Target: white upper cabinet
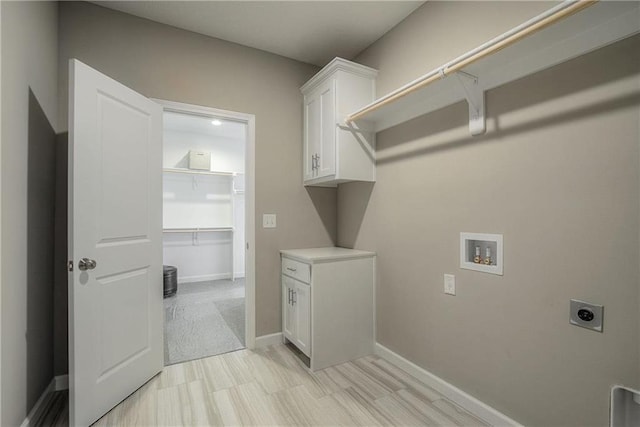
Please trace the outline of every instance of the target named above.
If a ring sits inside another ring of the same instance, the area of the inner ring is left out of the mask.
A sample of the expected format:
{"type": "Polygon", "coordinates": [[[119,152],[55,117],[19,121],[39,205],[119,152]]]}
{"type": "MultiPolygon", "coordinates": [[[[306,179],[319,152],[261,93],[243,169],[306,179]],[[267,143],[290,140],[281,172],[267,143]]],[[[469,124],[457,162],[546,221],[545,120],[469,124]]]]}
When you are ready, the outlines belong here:
{"type": "Polygon", "coordinates": [[[303,173],[304,185],[327,186],[335,186],[340,183],[352,181],[375,181],[375,154],[374,133],[354,127],[347,127],[344,120],[352,112],[372,102],[375,97],[375,84],[376,70],[336,57],[301,88],[304,98],[303,173]]]}

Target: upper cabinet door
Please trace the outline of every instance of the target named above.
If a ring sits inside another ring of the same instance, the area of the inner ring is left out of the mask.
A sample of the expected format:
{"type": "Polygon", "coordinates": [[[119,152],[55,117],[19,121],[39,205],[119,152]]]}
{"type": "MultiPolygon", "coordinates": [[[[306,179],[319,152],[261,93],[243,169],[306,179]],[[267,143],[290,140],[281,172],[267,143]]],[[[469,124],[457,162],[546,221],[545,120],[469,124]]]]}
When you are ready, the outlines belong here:
{"type": "Polygon", "coordinates": [[[305,97],[304,106],[304,135],[303,162],[304,168],[303,173],[305,182],[316,178],[316,155],[319,151],[320,143],[320,128],[321,108],[319,92],[315,92],[305,97]]]}
{"type": "Polygon", "coordinates": [[[304,111],[304,160],[304,179],[305,183],[311,180],[315,180],[335,174],[336,166],[335,160],[336,146],[335,132],[336,128],[335,113],[335,81],[331,79],[320,85],[317,89],[305,96],[304,111]]]}
{"type": "Polygon", "coordinates": [[[375,181],[375,156],[372,134],[358,130],[346,130],[340,128],[347,114],[369,103],[374,99],[376,70],[338,58],[336,58],[301,88],[304,98],[304,137],[303,172],[305,185],[335,186],[339,183],[353,181],[375,181]]]}
{"type": "Polygon", "coordinates": [[[317,173],[316,177],[319,178],[335,175],[336,171],[336,122],[335,89],[335,79],[329,79],[326,83],[321,86],[319,95],[320,105],[320,144],[318,153],[316,155],[316,165],[317,173]]]}

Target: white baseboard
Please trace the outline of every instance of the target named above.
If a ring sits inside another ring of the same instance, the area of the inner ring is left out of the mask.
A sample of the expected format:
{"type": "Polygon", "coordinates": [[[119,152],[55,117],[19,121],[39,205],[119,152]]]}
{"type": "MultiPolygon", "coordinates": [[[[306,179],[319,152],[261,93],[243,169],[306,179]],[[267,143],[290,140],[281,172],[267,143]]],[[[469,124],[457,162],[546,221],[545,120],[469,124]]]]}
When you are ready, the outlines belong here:
{"type": "Polygon", "coordinates": [[[49,384],[45,389],[22,423],[20,427],[30,427],[34,417],[44,403],[48,395],[49,394],[55,391],[65,390],[68,389],[68,375],[61,375],[53,378],[49,384]]]}
{"type": "Polygon", "coordinates": [[[463,408],[484,421],[493,426],[499,426],[522,427],[522,425],[481,401],[440,378],[378,343],[375,343],[375,352],[376,355],[408,373],[440,393],[463,408]]]}
{"type": "Polygon", "coordinates": [[[255,342],[255,348],[260,348],[275,344],[282,343],[282,332],[278,333],[275,333],[258,337],[256,337],[255,342]]]}
{"type": "Polygon", "coordinates": [[[65,390],[69,389],[69,379],[68,375],[62,375],[54,377],[54,390],[57,391],[65,390]]]}
{"type": "Polygon", "coordinates": [[[22,422],[21,427],[28,427],[32,425],[33,418],[45,401],[49,393],[55,391],[55,377],[45,389],[28,414],[24,421],[22,422]]]}
{"type": "Polygon", "coordinates": [[[216,273],[218,274],[201,275],[187,276],[183,276],[178,278],[178,284],[206,281],[215,280],[231,279],[231,273],[216,273]]]}

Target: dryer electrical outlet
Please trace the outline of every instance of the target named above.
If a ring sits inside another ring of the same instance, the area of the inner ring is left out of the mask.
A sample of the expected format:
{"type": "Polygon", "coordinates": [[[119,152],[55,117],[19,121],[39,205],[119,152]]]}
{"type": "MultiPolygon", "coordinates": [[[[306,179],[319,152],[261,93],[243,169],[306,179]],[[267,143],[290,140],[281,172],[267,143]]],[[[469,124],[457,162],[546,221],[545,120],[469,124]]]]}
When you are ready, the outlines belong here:
{"type": "Polygon", "coordinates": [[[579,300],[571,299],[570,302],[570,324],[597,331],[602,333],[603,327],[603,305],[594,304],[579,300]]]}

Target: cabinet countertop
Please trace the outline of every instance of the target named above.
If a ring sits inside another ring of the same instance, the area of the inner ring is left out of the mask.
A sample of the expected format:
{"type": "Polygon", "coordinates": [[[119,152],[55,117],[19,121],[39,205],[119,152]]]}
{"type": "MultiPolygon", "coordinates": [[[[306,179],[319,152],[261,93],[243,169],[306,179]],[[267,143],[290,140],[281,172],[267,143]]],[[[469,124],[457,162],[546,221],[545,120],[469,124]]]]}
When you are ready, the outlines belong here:
{"type": "Polygon", "coordinates": [[[318,262],[327,262],[336,260],[340,260],[373,257],[377,255],[373,252],[337,247],[324,247],[322,248],[295,249],[281,250],[280,253],[284,256],[302,261],[311,263],[318,262]]]}

